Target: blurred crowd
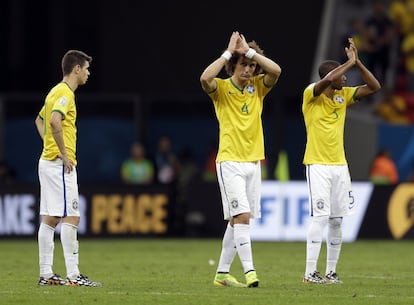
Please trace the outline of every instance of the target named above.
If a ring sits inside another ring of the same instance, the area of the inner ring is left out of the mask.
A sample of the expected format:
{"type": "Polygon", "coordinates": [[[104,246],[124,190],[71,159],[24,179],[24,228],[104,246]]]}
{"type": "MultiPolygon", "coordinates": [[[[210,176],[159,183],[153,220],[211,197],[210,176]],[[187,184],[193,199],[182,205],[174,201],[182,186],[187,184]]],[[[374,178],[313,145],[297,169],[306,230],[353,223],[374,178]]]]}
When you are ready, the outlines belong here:
{"type": "MultiPolygon", "coordinates": [[[[399,124],[414,124],[414,0],[370,0],[370,9],[364,17],[355,17],[350,20],[347,32],[344,35],[344,45],[346,37],[353,37],[358,49],[361,60],[378,77],[384,89],[370,103],[373,114],[385,122],[399,124]]],[[[348,77],[351,82],[358,82],[351,73],[348,77]]]]}

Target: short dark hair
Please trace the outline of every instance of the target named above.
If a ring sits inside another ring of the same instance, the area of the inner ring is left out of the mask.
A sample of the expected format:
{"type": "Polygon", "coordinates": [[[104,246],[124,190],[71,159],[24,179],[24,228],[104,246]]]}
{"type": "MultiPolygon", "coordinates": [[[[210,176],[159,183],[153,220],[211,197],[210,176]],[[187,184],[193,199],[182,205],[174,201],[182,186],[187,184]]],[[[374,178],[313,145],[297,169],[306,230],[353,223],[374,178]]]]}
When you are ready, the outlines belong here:
{"type": "Polygon", "coordinates": [[[64,76],[68,75],[72,72],[73,68],[77,65],[84,66],[86,62],[87,62],[91,63],[92,59],[92,57],[81,51],[77,50],[70,50],[65,53],[65,54],[62,59],[62,72],[64,76]]]}
{"type": "Polygon", "coordinates": [[[336,61],[332,60],[326,60],[322,62],[319,67],[318,72],[321,79],[325,77],[328,73],[339,66],[340,66],[340,63],[336,61]]]}

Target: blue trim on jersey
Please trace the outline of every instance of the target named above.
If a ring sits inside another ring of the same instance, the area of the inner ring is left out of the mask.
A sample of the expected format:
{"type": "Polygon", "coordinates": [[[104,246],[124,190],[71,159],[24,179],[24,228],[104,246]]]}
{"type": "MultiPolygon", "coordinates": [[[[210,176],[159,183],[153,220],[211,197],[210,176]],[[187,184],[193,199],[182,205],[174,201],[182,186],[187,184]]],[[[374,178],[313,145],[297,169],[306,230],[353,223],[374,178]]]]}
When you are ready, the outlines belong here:
{"type": "Polygon", "coordinates": [[[65,168],[63,163],[62,168],[62,178],[63,188],[64,204],[63,217],[66,217],[67,215],[67,204],[66,191],[65,174],[65,168]]]}

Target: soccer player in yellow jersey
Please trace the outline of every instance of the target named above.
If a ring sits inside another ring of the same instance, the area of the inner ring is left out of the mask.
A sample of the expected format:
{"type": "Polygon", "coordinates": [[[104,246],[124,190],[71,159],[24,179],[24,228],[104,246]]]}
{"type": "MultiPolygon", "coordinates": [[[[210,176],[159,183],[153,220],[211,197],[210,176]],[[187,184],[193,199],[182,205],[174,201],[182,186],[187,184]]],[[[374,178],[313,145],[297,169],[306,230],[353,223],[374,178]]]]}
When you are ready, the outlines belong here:
{"type": "Polygon", "coordinates": [[[336,268],[342,244],[342,221],[343,217],[353,212],[355,205],[351,187],[351,181],[343,144],[344,128],[347,107],[357,102],[362,98],[380,91],[381,85],[371,72],[365,67],[359,59],[357,50],[352,39],[349,37],[349,46],[344,49],[348,59],[343,64],[330,60],[322,62],[319,67],[320,80],[307,86],[304,91],[302,109],[306,128],[307,140],[303,163],[306,169],[306,176],[309,194],[309,210],[311,218],[311,223],[307,233],[306,268],[303,282],[308,283],[342,283],[336,272],[336,268]],[[324,228],[328,225],[327,240],[327,260],[325,277],[321,276],[317,270],[317,263],[322,243],[324,228]],[[345,87],[346,78],[345,73],[353,67],[357,68],[365,84],[353,87],[345,87]]]}
{"type": "Polygon", "coordinates": [[[221,286],[244,287],[258,287],[259,282],[253,262],[249,223],[251,218],[261,218],[260,204],[261,190],[261,174],[260,161],[265,158],[263,129],[261,119],[264,98],[276,83],[281,73],[281,67],[266,56],[255,41],[247,42],[244,36],[238,32],[233,32],[230,38],[227,49],[222,55],[211,63],[203,72],[200,78],[201,86],[212,100],[219,125],[219,146],[216,161],[217,176],[221,193],[224,217],[228,223],[222,242],[222,249],[213,285],[221,286]],[[240,282],[230,274],[230,267],[237,252],[245,274],[246,284],[240,282]],[[230,78],[221,79],[217,77],[224,67],[230,78]]]}
{"type": "Polygon", "coordinates": [[[63,56],[62,63],[63,80],[52,88],[46,97],[44,104],[35,121],[38,132],[43,142],[43,150],[39,160],[38,171],[40,186],[40,213],[42,219],[38,232],[39,259],[40,275],[38,285],[101,286],[99,282],[92,281],[80,273],[78,265],[78,251],[77,228],[80,220],[79,201],[76,166],[76,115],[75,90],[86,83],[90,74],[89,69],[92,58],[83,52],[76,50],[70,50],[63,56]],[[54,237],[56,226],[61,222],[60,239],[62,244],[67,276],[65,280],[53,271],[54,237]]]}

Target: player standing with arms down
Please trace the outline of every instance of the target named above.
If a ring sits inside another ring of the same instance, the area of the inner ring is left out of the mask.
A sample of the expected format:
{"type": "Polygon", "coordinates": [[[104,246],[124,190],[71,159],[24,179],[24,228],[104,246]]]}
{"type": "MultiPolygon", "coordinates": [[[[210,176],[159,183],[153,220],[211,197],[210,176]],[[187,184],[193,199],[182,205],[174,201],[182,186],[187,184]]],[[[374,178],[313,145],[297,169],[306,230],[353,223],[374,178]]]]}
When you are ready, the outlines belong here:
{"type": "Polygon", "coordinates": [[[219,58],[214,61],[205,69],[200,78],[202,88],[209,96],[213,102],[219,125],[219,146],[216,161],[217,174],[222,200],[224,218],[228,223],[222,242],[222,249],[213,285],[221,286],[244,287],[257,287],[259,282],[253,262],[250,232],[250,218],[260,218],[261,178],[260,160],[265,159],[264,146],[264,137],[261,117],[263,109],[263,101],[265,97],[276,83],[281,73],[280,66],[265,56],[263,52],[255,41],[247,43],[244,36],[238,32],[233,32],[230,38],[227,49],[219,58]],[[240,282],[230,274],[230,267],[237,252],[245,274],[246,284],[240,282]],[[217,77],[224,67],[230,78],[222,79],[217,77]]]}
{"type": "Polygon", "coordinates": [[[38,232],[39,260],[40,272],[39,285],[97,286],[101,286],[101,283],[92,281],[80,273],[78,266],[78,251],[77,228],[80,220],[79,205],[79,199],[76,167],[77,163],[76,156],[76,118],[77,114],[75,100],[75,90],[86,83],[90,74],[89,69],[92,58],[83,52],[76,50],[70,50],[63,56],[62,63],[63,80],[51,89],[35,121],[38,132],[43,141],[43,149],[38,166],[38,171],[40,186],[40,213],[42,220],[38,232]],[[62,245],[67,274],[66,281],[53,271],[54,237],[56,226],[62,221],[60,237],[62,245]]]}
{"type": "Polygon", "coordinates": [[[303,94],[302,110],[306,128],[307,140],[303,163],[306,169],[306,176],[309,194],[309,210],[311,218],[311,223],[307,234],[306,267],[303,283],[342,283],[336,272],[336,266],[339,258],[342,242],[342,223],[343,217],[352,213],[355,206],[351,185],[351,180],[344,149],[344,127],[347,107],[358,101],[362,98],[375,93],[380,90],[381,86],[377,79],[359,60],[357,50],[352,39],[349,37],[349,46],[345,50],[348,60],[342,64],[331,60],[323,61],[319,67],[320,80],[307,86],[303,94]],[[327,242],[327,260],[325,277],[321,276],[317,270],[317,263],[323,237],[323,230],[328,225],[327,242]],[[344,87],[346,80],[345,73],[354,66],[358,69],[365,84],[353,87],[344,87]]]}

